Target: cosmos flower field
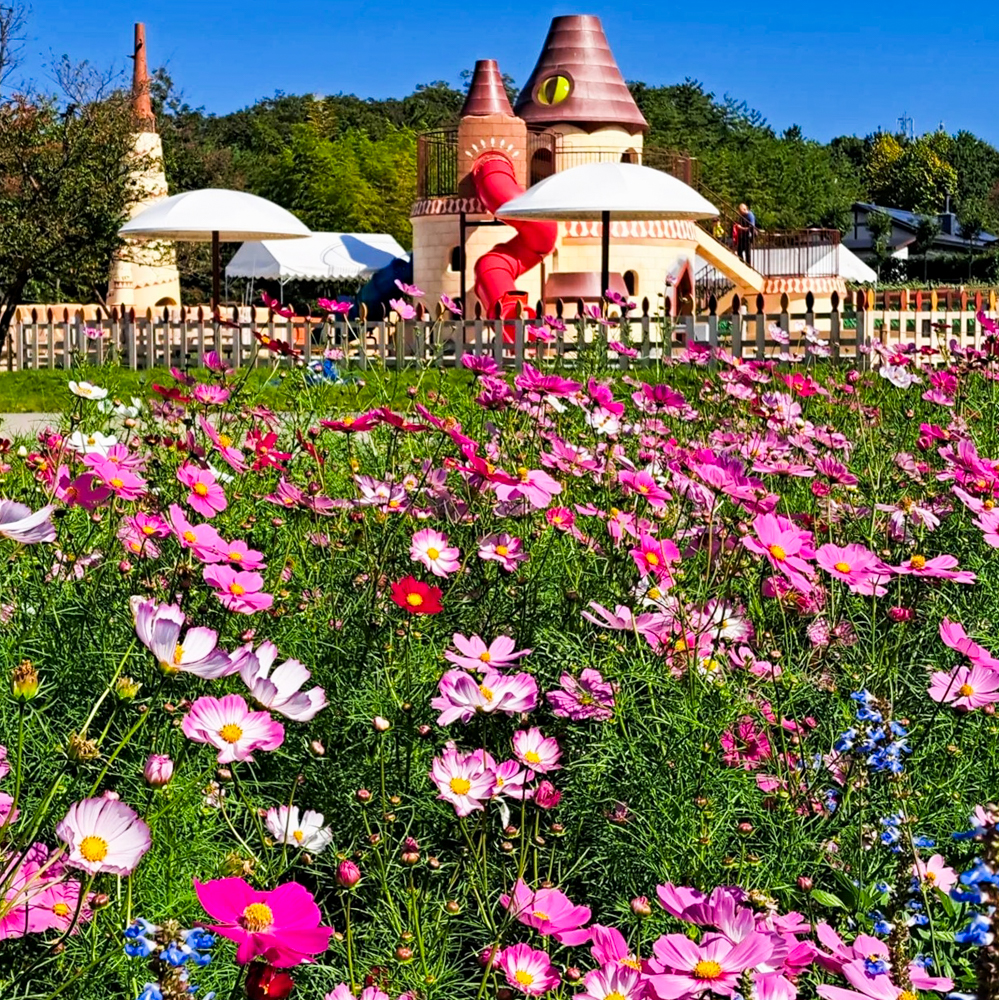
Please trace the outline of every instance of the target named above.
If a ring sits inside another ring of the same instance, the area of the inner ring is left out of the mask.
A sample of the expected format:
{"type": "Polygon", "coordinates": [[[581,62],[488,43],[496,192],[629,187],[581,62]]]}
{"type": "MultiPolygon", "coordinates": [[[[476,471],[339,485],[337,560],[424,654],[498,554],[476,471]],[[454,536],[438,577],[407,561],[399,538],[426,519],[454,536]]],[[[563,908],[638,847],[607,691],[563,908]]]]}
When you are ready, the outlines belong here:
{"type": "Polygon", "coordinates": [[[141,399],[116,399],[114,366],[67,372],[64,414],[37,438],[0,443],[0,996],[14,1000],[176,1000],[181,997],[430,1000],[535,997],[587,1000],[994,998],[999,984],[993,917],[999,873],[996,705],[999,701],[999,451],[996,354],[943,345],[936,351],[874,346],[851,366],[826,362],[820,336],[812,332],[757,362],[694,348],[664,362],[616,367],[625,347],[582,348],[570,365],[534,354],[518,373],[469,353],[456,376],[427,368],[406,391],[397,374],[370,368],[319,388],[288,345],[266,344],[282,404],[265,406],[217,354],[141,399]]]}

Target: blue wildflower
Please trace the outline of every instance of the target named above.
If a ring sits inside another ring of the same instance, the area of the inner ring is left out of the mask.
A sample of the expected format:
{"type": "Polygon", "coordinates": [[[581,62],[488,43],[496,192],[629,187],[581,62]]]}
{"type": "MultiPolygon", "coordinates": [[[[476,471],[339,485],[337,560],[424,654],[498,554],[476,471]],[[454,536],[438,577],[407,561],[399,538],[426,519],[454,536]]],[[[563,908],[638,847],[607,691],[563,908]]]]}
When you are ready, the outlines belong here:
{"type": "Polygon", "coordinates": [[[871,956],[864,959],[865,970],[868,976],[872,977],[889,973],[889,967],[887,962],[884,958],[877,956],[871,956]]]}
{"type": "Polygon", "coordinates": [[[981,914],[974,916],[968,926],[954,935],[956,943],[969,944],[981,947],[991,944],[993,937],[990,918],[981,914]]]}

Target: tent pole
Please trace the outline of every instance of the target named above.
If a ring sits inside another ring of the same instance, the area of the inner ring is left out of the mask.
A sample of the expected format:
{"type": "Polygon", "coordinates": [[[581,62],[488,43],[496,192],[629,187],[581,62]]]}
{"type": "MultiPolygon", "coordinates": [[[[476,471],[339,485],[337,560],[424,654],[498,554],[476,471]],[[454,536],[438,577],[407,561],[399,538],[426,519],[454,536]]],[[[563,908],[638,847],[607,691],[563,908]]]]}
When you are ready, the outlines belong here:
{"type": "Polygon", "coordinates": [[[600,294],[601,298],[605,297],[609,286],[609,256],[610,234],[610,212],[605,210],[602,214],[601,249],[601,279],[600,294]]]}
{"type": "Polygon", "coordinates": [[[218,312],[220,303],[220,244],[218,231],[213,231],[212,236],[212,300],[213,312],[218,312]]]}

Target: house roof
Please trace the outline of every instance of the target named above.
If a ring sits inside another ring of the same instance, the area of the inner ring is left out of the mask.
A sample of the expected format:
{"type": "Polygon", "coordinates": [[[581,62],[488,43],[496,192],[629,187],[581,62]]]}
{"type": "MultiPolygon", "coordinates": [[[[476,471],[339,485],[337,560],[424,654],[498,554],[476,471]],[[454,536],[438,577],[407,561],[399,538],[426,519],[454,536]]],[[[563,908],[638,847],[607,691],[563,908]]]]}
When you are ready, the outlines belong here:
{"type": "MultiPolygon", "coordinates": [[[[889,216],[895,224],[915,234],[921,222],[925,219],[934,217],[895,208],[868,203],[856,202],[853,209],[868,212],[880,211],[889,216]]],[[[955,233],[940,232],[933,240],[933,246],[961,248],[966,250],[969,242],[961,235],[962,231],[960,223],[954,219],[955,233]]],[[[983,231],[975,240],[971,241],[973,246],[984,248],[999,244],[999,236],[983,231]]],[[[900,242],[893,241],[892,246],[906,246],[913,241],[908,240],[900,242]]]]}

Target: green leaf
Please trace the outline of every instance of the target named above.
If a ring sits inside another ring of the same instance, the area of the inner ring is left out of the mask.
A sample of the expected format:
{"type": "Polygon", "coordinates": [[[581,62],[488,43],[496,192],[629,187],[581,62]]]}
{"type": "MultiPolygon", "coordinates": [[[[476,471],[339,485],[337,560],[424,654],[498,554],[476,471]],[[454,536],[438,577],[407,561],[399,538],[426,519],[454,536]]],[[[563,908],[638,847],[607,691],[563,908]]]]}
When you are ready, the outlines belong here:
{"type": "Polygon", "coordinates": [[[822,906],[847,910],[847,906],[839,897],[832,893],[819,889],[814,889],[810,894],[813,900],[822,906]]]}

